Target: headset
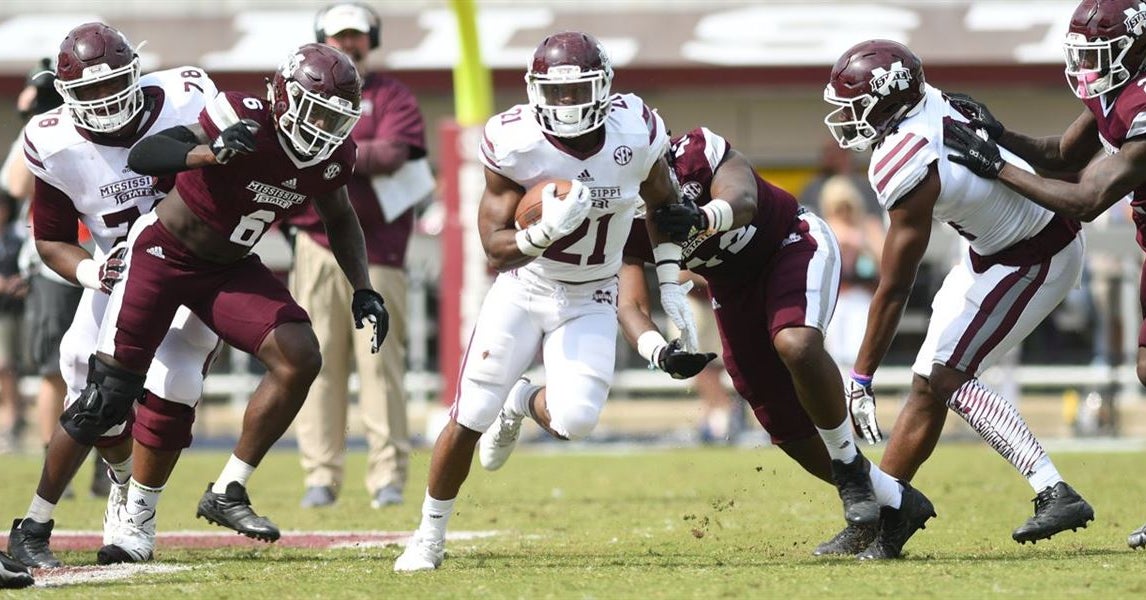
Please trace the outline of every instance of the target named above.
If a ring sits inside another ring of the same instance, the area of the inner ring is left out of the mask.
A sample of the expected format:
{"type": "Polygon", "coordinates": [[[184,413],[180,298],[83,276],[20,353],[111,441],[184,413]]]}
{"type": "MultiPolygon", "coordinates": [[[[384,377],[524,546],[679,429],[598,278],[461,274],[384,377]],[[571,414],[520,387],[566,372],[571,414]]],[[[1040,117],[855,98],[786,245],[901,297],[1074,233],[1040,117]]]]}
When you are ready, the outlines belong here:
{"type": "Polygon", "coordinates": [[[318,43],[324,43],[328,37],[322,25],[322,23],[329,11],[334,8],[344,6],[351,6],[356,7],[367,13],[370,26],[369,32],[367,33],[369,40],[369,46],[372,51],[380,46],[380,33],[381,20],[379,15],[373,8],[366,4],[361,2],[339,2],[327,6],[318,12],[315,18],[314,24],[315,38],[318,43]]]}

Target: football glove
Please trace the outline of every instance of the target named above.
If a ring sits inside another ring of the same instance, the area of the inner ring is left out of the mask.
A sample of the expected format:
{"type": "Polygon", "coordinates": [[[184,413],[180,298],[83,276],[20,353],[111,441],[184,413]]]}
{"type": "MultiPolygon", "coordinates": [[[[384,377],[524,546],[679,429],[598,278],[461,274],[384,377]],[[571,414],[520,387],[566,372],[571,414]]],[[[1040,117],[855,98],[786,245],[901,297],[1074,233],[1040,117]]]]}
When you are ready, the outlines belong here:
{"type": "Polygon", "coordinates": [[[846,380],[846,402],[856,433],[862,437],[871,445],[882,441],[882,434],[876,418],[876,402],[870,378],[861,377],[854,374],[846,380]]]}
{"type": "Polygon", "coordinates": [[[679,203],[673,203],[662,206],[655,210],[653,214],[653,219],[659,231],[668,235],[672,241],[678,244],[683,244],[696,233],[707,229],[706,214],[692,201],[683,201],[679,203]]]}
{"type": "Polygon", "coordinates": [[[968,95],[956,93],[948,95],[948,101],[953,107],[970,120],[973,125],[984,130],[990,140],[997,141],[1005,131],[1005,127],[989,110],[986,106],[968,95]]]}
{"type": "Polygon", "coordinates": [[[377,353],[386,338],[389,328],[389,315],[384,305],[384,301],[381,295],[371,289],[360,289],[354,291],[352,301],[352,314],[357,329],[362,329],[367,321],[373,325],[373,329],[371,341],[371,353],[377,353]]]}
{"type": "Polygon", "coordinates": [[[543,235],[550,241],[566,236],[579,227],[588,215],[591,206],[590,189],[577,180],[572,180],[570,188],[564,199],[556,198],[556,184],[552,183],[546,185],[542,191],[542,216],[538,224],[543,235]]]}
{"type": "Polygon", "coordinates": [[[258,123],[250,119],[244,119],[224,129],[212,143],[210,147],[218,164],[225,164],[237,154],[247,154],[255,151],[256,143],[256,136],[260,128],[258,123]]]}
{"type": "Polygon", "coordinates": [[[957,121],[948,117],[944,119],[944,144],[954,152],[947,155],[951,161],[966,167],[978,176],[989,179],[996,179],[1006,163],[1001,156],[997,143],[980,137],[971,125],[957,121]]]}
{"type": "Polygon", "coordinates": [[[692,353],[685,351],[679,337],[661,348],[656,359],[657,366],[663,371],[669,374],[675,379],[687,379],[695,376],[699,373],[712,361],[716,358],[716,353],[692,353]]]}
{"type": "Polygon", "coordinates": [[[666,314],[679,331],[681,336],[679,340],[683,343],[683,349],[688,352],[695,352],[699,347],[696,323],[687,299],[688,292],[693,286],[692,281],[681,283],[670,281],[663,281],[659,284],[661,305],[666,314]]]}
{"type": "Polygon", "coordinates": [[[109,295],[114,287],[122,278],[127,266],[125,256],[128,248],[126,242],[121,242],[111,247],[101,263],[91,258],[80,261],[76,268],[76,280],[85,288],[97,290],[109,295]]]}

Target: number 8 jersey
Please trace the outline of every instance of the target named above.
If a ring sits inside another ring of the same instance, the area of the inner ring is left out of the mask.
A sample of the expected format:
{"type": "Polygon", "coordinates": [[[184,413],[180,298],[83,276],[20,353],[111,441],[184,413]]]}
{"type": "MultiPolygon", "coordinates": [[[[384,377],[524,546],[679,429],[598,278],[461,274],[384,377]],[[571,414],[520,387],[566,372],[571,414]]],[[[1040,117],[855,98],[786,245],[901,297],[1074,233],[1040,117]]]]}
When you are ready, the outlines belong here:
{"type": "Polygon", "coordinates": [[[168,128],[194,122],[203,108],[205,99],[216,95],[216,87],[203,71],[195,67],[181,67],[144,75],[140,81],[145,100],[137,130],[129,136],[117,137],[92,133],[75,125],[69,112],[63,107],[33,117],[24,129],[24,149],[27,166],[37,179],[32,210],[35,239],[70,242],[77,242],[77,220],[82,220],[90,230],[100,257],[119,239],[125,237],[131,224],[141,215],[149,212],[173,187],[174,177],[159,178],[135,173],[126,165],[130,148],[141,138],[168,128]]]}
{"type": "Polygon", "coordinates": [[[572,233],[555,241],[543,255],[522,268],[547,279],[576,283],[605,279],[616,275],[621,265],[622,252],[639,199],[639,190],[657,159],[663,155],[668,145],[668,136],[662,119],[635,94],[617,94],[612,97],[612,107],[603,126],[605,133],[601,146],[582,154],[568,148],[541,130],[528,105],[519,105],[490,119],[486,124],[479,151],[479,158],[485,166],[528,189],[548,178],[576,179],[591,190],[592,206],[588,218],[572,233]]]}

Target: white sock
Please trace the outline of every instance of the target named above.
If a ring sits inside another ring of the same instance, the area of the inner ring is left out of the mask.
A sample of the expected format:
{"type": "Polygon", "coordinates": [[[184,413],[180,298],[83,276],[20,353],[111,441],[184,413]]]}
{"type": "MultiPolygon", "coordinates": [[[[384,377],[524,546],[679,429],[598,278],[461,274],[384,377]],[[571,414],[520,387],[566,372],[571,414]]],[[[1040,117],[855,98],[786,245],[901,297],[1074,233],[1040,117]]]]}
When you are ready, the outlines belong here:
{"type": "Polygon", "coordinates": [[[959,387],[948,401],[948,406],[959,415],[990,445],[1025,477],[1030,478],[1047,455],[1015,407],[1003,397],[986,387],[978,379],[970,379],[959,387]]]}
{"type": "Polygon", "coordinates": [[[133,464],[132,456],[128,455],[127,459],[119,463],[111,463],[104,459],[104,462],[110,470],[113,481],[119,486],[128,481],[131,476],[133,464]]]}
{"type": "Polygon", "coordinates": [[[816,428],[825,444],[831,460],[839,460],[845,463],[851,463],[857,455],[850,418],[845,417],[841,424],[831,429],[816,428]]]}
{"type": "Polygon", "coordinates": [[[432,498],[427,489],[422,508],[422,518],[419,530],[431,535],[433,539],[440,540],[444,539],[449,519],[452,514],[456,498],[447,500],[439,500],[432,498]]]}
{"type": "Polygon", "coordinates": [[[1049,456],[1044,455],[1040,460],[1036,462],[1033,472],[1027,478],[1029,483],[1036,493],[1063,481],[1062,477],[1057,470],[1049,456]]]}
{"type": "Polygon", "coordinates": [[[896,509],[900,508],[903,488],[897,480],[881,470],[873,463],[870,469],[869,476],[878,503],[881,507],[885,506],[896,509]]]}
{"type": "Polygon", "coordinates": [[[226,492],[226,488],[229,483],[233,481],[238,482],[245,487],[249,477],[253,474],[255,467],[246,463],[232,454],[226,464],[219,476],[212,486],[212,491],[217,494],[222,494],[226,492]]]}
{"type": "Polygon", "coordinates": [[[39,523],[46,523],[52,519],[56,504],[49,502],[35,493],[27,512],[25,518],[30,519],[39,523]]]}
{"type": "Polygon", "coordinates": [[[531,416],[530,404],[531,400],[541,387],[527,384],[523,386],[520,392],[511,394],[503,407],[508,415],[514,417],[524,417],[531,416]]]}
{"type": "Polygon", "coordinates": [[[148,512],[155,512],[162,491],[165,487],[150,487],[142,484],[131,478],[129,481],[126,503],[125,505],[128,515],[133,516],[148,512]]]}

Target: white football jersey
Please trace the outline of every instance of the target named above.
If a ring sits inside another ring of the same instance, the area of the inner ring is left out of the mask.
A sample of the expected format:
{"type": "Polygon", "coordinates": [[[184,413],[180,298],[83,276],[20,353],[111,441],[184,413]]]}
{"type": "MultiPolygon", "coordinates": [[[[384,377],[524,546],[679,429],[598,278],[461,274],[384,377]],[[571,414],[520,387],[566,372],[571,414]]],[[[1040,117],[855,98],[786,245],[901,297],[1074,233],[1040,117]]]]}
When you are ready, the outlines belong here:
{"type": "Polygon", "coordinates": [[[592,206],[586,221],[572,233],[555,241],[543,254],[522,268],[545,278],[568,282],[586,282],[616,276],[621,264],[622,252],[639,199],[639,190],[654,164],[666,152],[669,138],[662,119],[637,96],[632,94],[615,94],[612,98],[612,107],[604,125],[605,133],[603,145],[591,153],[578,155],[553,143],[540,128],[529,105],[519,105],[490,119],[486,124],[479,152],[480,159],[485,166],[528,189],[545,179],[560,178],[579,181],[591,190],[592,206]]]}
{"type": "MultiPolygon", "coordinates": [[[[1040,232],[1054,216],[1052,212],[1039,206],[997,180],[980,178],[965,167],[949,160],[943,142],[943,119],[949,117],[966,123],[966,118],[948,104],[940,89],[927,85],[923,104],[901,122],[897,130],[882,141],[873,153],[869,167],[869,180],[883,207],[890,209],[925,178],[931,163],[936,162],[941,185],[939,196],[934,208],[933,218],[954,227],[979,255],[991,255],[1040,232]]],[[[1000,146],[1003,158],[1011,164],[1028,171],[1033,171],[1026,162],[1000,146]]]]}
{"type": "Polygon", "coordinates": [[[24,129],[24,150],[29,168],[36,177],[58,189],[70,198],[91,233],[98,250],[97,258],[105,254],[117,239],[126,237],[129,227],[140,215],[150,212],[172,187],[173,177],[165,182],[156,177],[136,174],[127,165],[131,145],[140,138],[175,126],[195,124],[206,100],[217,94],[216,86],[201,68],[185,66],[144,75],[140,81],[146,100],[139,133],[122,144],[104,143],[115,138],[98,137],[99,143],[93,142],[91,133],[76,127],[67,109],[63,107],[33,117],[24,129]]]}

